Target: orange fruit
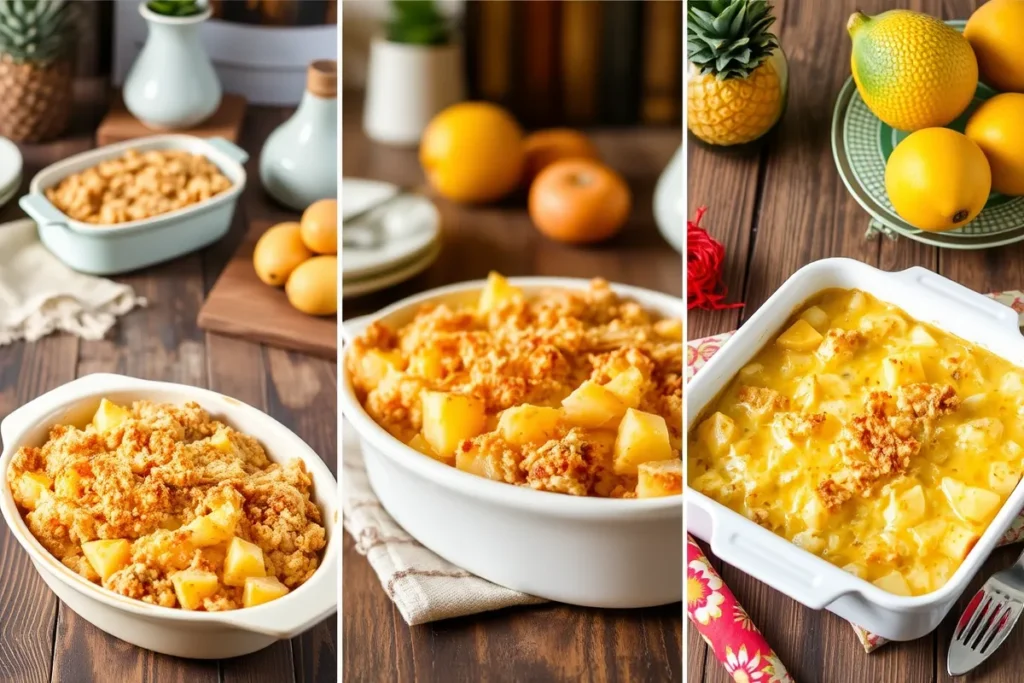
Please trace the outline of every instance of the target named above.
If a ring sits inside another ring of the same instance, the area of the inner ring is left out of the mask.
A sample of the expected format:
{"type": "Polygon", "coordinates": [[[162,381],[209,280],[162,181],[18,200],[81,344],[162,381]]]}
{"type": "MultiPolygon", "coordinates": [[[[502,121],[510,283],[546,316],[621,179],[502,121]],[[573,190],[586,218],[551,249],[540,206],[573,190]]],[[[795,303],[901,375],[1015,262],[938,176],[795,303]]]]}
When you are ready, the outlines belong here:
{"type": "Polygon", "coordinates": [[[963,33],[973,49],[976,56],[982,81],[998,90],[1024,93],[1024,0],[990,0],[983,4],[970,16],[963,33]]]}
{"type": "Polygon", "coordinates": [[[992,189],[1009,196],[1024,196],[1024,93],[1002,93],[986,101],[971,115],[964,133],[981,148],[991,166],[992,189]]]}
{"type": "Polygon", "coordinates": [[[300,223],[302,240],[306,247],[318,254],[337,254],[337,221],[338,205],[336,199],[324,199],[313,203],[303,212],[300,223]]]}
{"type": "Polygon", "coordinates": [[[574,244],[582,244],[602,241],[615,235],[625,223],[631,208],[631,193],[624,179],[617,173],[600,162],[587,159],[571,159],[554,162],[541,172],[529,188],[529,215],[538,229],[553,240],[574,244]]]}
{"type": "Polygon", "coordinates": [[[454,201],[466,203],[484,203],[498,200],[511,192],[518,186],[522,173],[524,157],[522,128],[509,113],[497,105],[481,102],[466,102],[451,106],[440,113],[429,123],[421,139],[419,154],[421,163],[429,183],[439,194],[454,201]]]}
{"type": "Polygon", "coordinates": [[[255,246],[253,257],[254,268],[260,280],[271,286],[282,286],[297,267],[311,257],[312,253],[302,242],[300,224],[296,222],[286,222],[272,226],[260,238],[255,246]]]}
{"type": "Polygon", "coordinates": [[[600,161],[600,157],[597,149],[587,136],[578,131],[565,128],[538,130],[526,136],[524,143],[525,156],[524,173],[524,184],[528,186],[545,167],[558,160],[580,158],[600,161]]]}
{"type": "Polygon", "coordinates": [[[285,289],[287,297],[292,306],[304,313],[315,316],[325,316],[337,314],[337,294],[338,264],[337,257],[333,255],[322,255],[312,257],[298,266],[289,276],[285,289]]]}

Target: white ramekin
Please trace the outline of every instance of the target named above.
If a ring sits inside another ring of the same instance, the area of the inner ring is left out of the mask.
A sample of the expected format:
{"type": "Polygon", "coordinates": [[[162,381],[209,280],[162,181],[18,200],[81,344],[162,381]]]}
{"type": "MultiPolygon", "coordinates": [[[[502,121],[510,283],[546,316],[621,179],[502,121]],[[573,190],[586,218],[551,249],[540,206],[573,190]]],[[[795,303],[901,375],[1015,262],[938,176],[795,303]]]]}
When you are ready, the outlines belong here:
{"type": "Polygon", "coordinates": [[[38,225],[41,242],[60,260],[77,271],[100,275],[123,273],[172,259],[211,244],[225,235],[229,229],[237,202],[246,183],[246,173],[242,165],[249,157],[245,151],[224,138],[205,139],[183,134],[165,134],[116,143],[71,156],[44,168],[33,177],[27,194],[18,203],[38,225]],[[183,150],[206,157],[231,181],[232,187],[209,199],[187,207],[145,219],[110,225],[95,225],[74,220],[59,210],[46,198],[44,191],[69,176],[121,156],[130,149],[142,152],[157,150],[183,150]]]}
{"type": "MultiPolygon", "coordinates": [[[[685,488],[687,530],[710,544],[713,552],[722,560],[813,609],[826,609],[890,640],[909,640],[925,635],[938,626],[1024,505],[1024,485],[1018,485],[958,570],[942,588],[926,595],[907,597],[889,593],[808,552],[689,487],[685,488]]],[[[902,309],[912,317],[985,348],[1016,365],[1024,367],[1024,341],[1018,328],[1018,315],[1012,309],[919,266],[891,274],[853,260],[836,258],[817,261],[797,271],[723,346],[686,387],[688,432],[706,409],[745,364],[779,331],[790,316],[811,297],[828,288],[858,288],[902,309]]]]}
{"type": "Polygon", "coordinates": [[[115,637],[156,652],[188,658],[217,659],[244,655],[268,646],[280,639],[292,638],[336,612],[338,599],[338,558],[340,538],[334,533],[337,511],[335,478],[319,456],[294,433],[261,411],[215,392],[177,384],[147,381],[111,374],[92,374],[54,389],[8,415],[0,425],[4,449],[0,461],[0,513],[45,582],[66,605],[87,621],[115,637]],[[279,462],[297,458],[303,460],[314,483],[313,498],[322,511],[328,541],[320,567],[307,582],[282,598],[257,607],[221,612],[194,612],[147,604],[103,589],[69,569],[47,551],[31,533],[20,515],[5,477],[13,455],[23,446],[43,444],[53,424],[86,424],[103,396],[121,404],[143,399],[178,404],[194,400],[219,419],[261,441],[270,459],[279,462]]]}
{"type": "MultiPolygon", "coordinates": [[[[514,486],[469,474],[428,458],[395,439],[366,413],[356,396],[342,362],[341,403],[344,414],[359,437],[370,483],[385,509],[413,537],[440,556],[470,572],[502,586],[563,603],[606,608],[635,608],[679,602],[682,596],[682,504],[679,496],[632,500],[584,498],[514,486]]],[[[427,302],[464,303],[475,301],[485,282],[473,281],[432,290],[399,302],[374,315],[349,321],[344,326],[344,337],[350,341],[375,319],[397,327],[410,321],[418,308],[427,302]]],[[[664,315],[682,317],[684,308],[680,299],[638,288],[612,284],[612,290],[664,315]]],[[[560,278],[529,277],[509,279],[528,294],[551,288],[586,289],[588,280],[560,278]]]]}

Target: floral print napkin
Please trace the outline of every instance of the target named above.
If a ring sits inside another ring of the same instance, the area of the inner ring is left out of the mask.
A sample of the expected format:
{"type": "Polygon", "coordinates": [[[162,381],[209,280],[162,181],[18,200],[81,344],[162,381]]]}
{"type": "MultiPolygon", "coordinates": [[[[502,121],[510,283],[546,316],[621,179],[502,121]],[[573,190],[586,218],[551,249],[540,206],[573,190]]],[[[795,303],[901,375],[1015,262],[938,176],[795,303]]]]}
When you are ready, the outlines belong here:
{"type": "MultiPolygon", "coordinates": [[[[692,538],[688,536],[687,553],[687,609],[690,620],[735,680],[763,683],[787,682],[792,680],[770,647],[715,571],[692,538]]],[[[729,332],[687,342],[685,378],[688,382],[721,347],[733,333],[729,332]]],[[[987,295],[1012,308],[1020,315],[1020,325],[1024,328],[1024,292],[1012,290],[987,295]]],[[[850,624],[865,650],[869,653],[889,641],[856,625],[850,624]]],[[[1001,540],[1000,546],[1024,540],[1024,511],[1014,521],[1001,540]]]]}

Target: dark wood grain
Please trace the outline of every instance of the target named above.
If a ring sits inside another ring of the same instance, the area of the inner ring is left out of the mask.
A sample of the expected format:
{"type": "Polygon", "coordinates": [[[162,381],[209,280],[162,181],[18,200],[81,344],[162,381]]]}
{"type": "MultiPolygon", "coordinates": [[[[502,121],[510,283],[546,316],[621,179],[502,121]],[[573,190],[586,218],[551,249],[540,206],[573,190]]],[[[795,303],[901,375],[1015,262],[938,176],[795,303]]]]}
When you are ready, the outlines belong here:
{"type": "MultiPolygon", "coordinates": [[[[845,30],[846,18],[856,9],[872,14],[896,7],[906,7],[946,18],[967,18],[978,3],[973,0],[947,0],[799,2],[778,2],[780,40],[790,62],[789,103],[780,125],[760,143],[742,150],[718,150],[690,142],[688,206],[709,205],[705,226],[726,246],[726,281],[733,292],[742,291],[746,307],[740,312],[690,311],[688,333],[690,339],[730,330],[746,319],[799,267],[823,257],[848,256],[891,271],[917,265],[933,269],[977,291],[1024,288],[1024,248],[1020,245],[979,252],[941,250],[904,239],[864,238],[869,218],[846,191],[835,170],[828,134],[834,101],[849,72],[850,46],[845,30]]],[[[802,683],[946,682],[946,655],[954,624],[972,593],[990,573],[1009,565],[1022,548],[997,549],[937,631],[913,642],[888,644],[866,655],[848,623],[830,613],[811,611],[708,555],[795,678],[802,683]]],[[[1024,632],[1016,632],[989,663],[964,680],[997,683],[1019,682],[1024,632]]],[[[725,683],[731,678],[692,629],[688,644],[688,680],[725,683]]]]}
{"type": "MultiPolygon", "coordinates": [[[[86,342],[60,334],[32,343],[0,347],[0,415],[77,376],[103,370],[212,388],[258,407],[284,423],[310,444],[333,470],[337,461],[336,371],[334,362],[266,349],[258,344],[202,332],[196,321],[205,296],[241,240],[250,221],[296,219],[296,215],[270,202],[255,182],[248,183],[228,237],[201,252],[119,278],[148,299],[149,305],[124,317],[105,340],[86,342]]],[[[289,681],[324,683],[337,680],[336,620],[332,617],[292,641],[283,641],[250,656],[221,661],[186,660],[152,653],[111,638],[69,610],[45,587],[5,525],[0,524],[0,683],[123,681],[206,683],[228,682],[277,683],[289,681]]],[[[82,84],[82,106],[72,132],[58,143],[25,148],[25,184],[40,167],[92,146],[92,132],[102,112],[103,83],[82,84]]],[[[250,108],[239,142],[251,154],[246,171],[255,179],[259,152],[268,133],[289,114],[287,109],[250,108]]],[[[21,213],[13,204],[0,211],[0,221],[15,218],[21,213]]]]}
{"type": "MultiPolygon", "coordinates": [[[[607,611],[552,605],[513,609],[412,627],[407,626],[383,590],[373,570],[345,536],[342,596],[343,680],[357,682],[386,681],[447,683],[451,681],[682,681],[681,604],[646,610],[607,611]]],[[[604,278],[680,295],[682,287],[681,257],[658,234],[652,216],[652,195],[656,179],[682,140],[677,129],[654,129],[643,131],[595,131],[592,135],[606,162],[626,176],[634,195],[635,208],[623,233],[605,245],[589,248],[568,247],[546,240],[530,225],[522,195],[497,205],[470,209],[437,198],[442,217],[444,250],[435,265],[406,283],[378,293],[344,301],[343,314],[346,318],[370,313],[413,293],[453,282],[485,277],[491,269],[507,275],[553,275],[604,278]]],[[[424,180],[414,152],[373,145],[362,135],[359,100],[347,92],[343,104],[343,175],[389,181],[403,185],[420,185],[424,180]]]]}

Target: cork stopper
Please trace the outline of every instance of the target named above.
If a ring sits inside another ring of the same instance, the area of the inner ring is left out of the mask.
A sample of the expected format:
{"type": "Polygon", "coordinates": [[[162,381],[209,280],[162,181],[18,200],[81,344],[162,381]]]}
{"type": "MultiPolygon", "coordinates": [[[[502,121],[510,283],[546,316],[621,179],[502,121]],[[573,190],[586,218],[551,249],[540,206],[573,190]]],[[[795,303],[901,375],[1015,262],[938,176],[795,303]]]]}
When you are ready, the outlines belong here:
{"type": "Polygon", "coordinates": [[[307,73],[307,90],[314,95],[323,98],[337,98],[337,62],[333,60],[316,60],[309,65],[307,73]]]}

